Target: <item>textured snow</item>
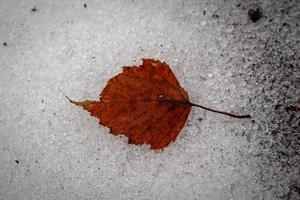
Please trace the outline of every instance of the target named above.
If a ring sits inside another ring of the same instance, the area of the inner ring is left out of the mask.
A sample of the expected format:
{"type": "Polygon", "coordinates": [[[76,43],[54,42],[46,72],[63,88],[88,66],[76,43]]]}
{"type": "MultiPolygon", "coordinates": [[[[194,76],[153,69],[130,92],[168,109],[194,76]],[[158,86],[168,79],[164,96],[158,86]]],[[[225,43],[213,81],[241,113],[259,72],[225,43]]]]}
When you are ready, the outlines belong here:
{"type": "Polygon", "coordinates": [[[293,107],[300,97],[299,91],[299,1],[221,1],[147,0],[143,1],[127,0],[75,1],[1,0],[0,5],[0,195],[0,200],[63,199],[198,199],[205,200],[300,199],[299,115],[293,107]],[[121,67],[141,63],[143,57],[159,59],[168,62],[182,86],[187,90],[192,102],[242,114],[251,114],[253,119],[235,119],[193,108],[186,124],[176,141],[161,151],[151,151],[148,146],[129,145],[126,138],[110,135],[106,127],[99,127],[97,119],[90,117],[88,113],[72,105],[66,100],[65,95],[77,100],[96,99],[109,79],[121,71],[121,67]],[[264,16],[255,23],[248,18],[248,10],[260,8],[264,16]]]}

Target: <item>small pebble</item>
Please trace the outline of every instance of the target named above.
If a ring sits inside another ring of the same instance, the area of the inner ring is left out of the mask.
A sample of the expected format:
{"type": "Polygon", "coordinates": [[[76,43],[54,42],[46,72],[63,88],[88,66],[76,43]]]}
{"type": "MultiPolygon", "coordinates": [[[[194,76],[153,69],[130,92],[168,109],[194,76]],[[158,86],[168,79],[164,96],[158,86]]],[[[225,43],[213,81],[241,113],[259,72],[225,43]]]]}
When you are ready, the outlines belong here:
{"type": "Polygon", "coordinates": [[[260,9],[259,8],[255,10],[254,9],[250,9],[248,12],[249,19],[253,22],[256,22],[260,20],[263,16],[263,15],[260,9]]]}
{"type": "Polygon", "coordinates": [[[32,12],[36,12],[37,10],[38,9],[34,6],[31,10],[32,12]]]}

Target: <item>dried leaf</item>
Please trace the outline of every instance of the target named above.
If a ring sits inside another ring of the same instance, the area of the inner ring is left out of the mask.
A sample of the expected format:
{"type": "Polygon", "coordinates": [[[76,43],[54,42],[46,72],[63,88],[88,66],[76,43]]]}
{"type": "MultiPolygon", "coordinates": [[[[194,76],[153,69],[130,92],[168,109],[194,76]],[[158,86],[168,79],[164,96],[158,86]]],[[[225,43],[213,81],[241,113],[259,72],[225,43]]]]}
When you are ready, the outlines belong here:
{"type": "Polygon", "coordinates": [[[119,135],[124,135],[128,137],[131,144],[147,144],[151,145],[151,149],[160,149],[166,146],[171,142],[174,141],[186,122],[192,106],[196,106],[202,108],[215,112],[241,118],[247,118],[251,116],[247,115],[239,116],[229,113],[218,111],[198,105],[194,104],[190,102],[186,91],[181,87],[172,71],[167,64],[158,60],[150,59],[143,59],[143,64],[139,66],[127,67],[123,67],[123,72],[109,80],[106,86],[100,96],[100,101],[92,101],[88,100],[81,102],[76,102],[69,99],[71,103],[82,107],[86,110],[91,113],[91,115],[100,119],[100,124],[109,127],[112,134],[119,135]]]}

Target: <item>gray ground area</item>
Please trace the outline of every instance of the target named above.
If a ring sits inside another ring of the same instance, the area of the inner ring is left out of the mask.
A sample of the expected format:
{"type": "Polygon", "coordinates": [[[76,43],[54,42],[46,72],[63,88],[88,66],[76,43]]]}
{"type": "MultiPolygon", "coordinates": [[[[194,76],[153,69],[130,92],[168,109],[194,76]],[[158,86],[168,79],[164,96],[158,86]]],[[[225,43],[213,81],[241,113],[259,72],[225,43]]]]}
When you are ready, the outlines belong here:
{"type": "Polygon", "coordinates": [[[0,200],[69,199],[169,199],[203,200],[300,199],[300,130],[300,112],[296,112],[300,97],[299,42],[300,2],[296,0],[243,1],[175,0],[119,0],[115,1],[71,0],[60,1],[48,0],[0,0],[0,200]],[[77,100],[96,99],[110,78],[121,72],[121,67],[141,64],[143,58],[156,58],[168,63],[181,84],[187,91],[192,102],[241,114],[251,114],[253,119],[236,119],[193,108],[185,125],[174,143],[159,151],[150,150],[148,145],[139,146],[127,144],[127,137],[117,137],[109,133],[108,129],[99,125],[97,119],[67,101],[65,94],[77,100]]]}

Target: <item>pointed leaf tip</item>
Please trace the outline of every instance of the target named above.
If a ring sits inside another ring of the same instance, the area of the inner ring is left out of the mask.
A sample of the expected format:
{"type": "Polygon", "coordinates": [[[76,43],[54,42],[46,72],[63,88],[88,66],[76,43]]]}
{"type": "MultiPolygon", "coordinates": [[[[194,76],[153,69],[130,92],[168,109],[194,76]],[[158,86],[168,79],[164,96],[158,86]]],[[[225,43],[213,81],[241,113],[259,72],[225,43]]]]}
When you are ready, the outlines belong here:
{"type": "Polygon", "coordinates": [[[69,102],[78,106],[80,106],[80,103],[82,102],[77,102],[71,99],[67,96],[65,96],[68,100],[69,102]]]}

